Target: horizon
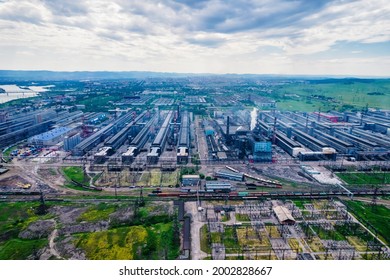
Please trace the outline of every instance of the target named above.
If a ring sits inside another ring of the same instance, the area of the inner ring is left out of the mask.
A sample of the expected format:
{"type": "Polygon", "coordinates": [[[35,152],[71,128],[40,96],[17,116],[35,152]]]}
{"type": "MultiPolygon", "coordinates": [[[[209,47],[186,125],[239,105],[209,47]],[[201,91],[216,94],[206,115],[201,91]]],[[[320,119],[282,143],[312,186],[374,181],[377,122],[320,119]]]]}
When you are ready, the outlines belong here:
{"type": "Polygon", "coordinates": [[[83,0],[77,2],[38,0],[29,1],[1,0],[0,5],[0,34],[3,39],[0,43],[0,61],[8,70],[31,71],[19,69],[46,69],[50,71],[110,71],[121,72],[126,71],[207,74],[274,75],[388,77],[390,72],[390,20],[387,16],[390,10],[386,0],[364,1],[339,0],[325,1],[290,1],[286,0],[264,1],[241,0],[230,2],[215,0],[163,0],[158,3],[148,0],[142,2],[117,0],[88,2],[83,0]]]}
{"type": "Polygon", "coordinates": [[[165,73],[167,76],[172,75],[177,75],[181,77],[192,76],[262,76],[277,77],[300,78],[321,78],[328,79],[326,78],[335,79],[390,79],[390,75],[386,76],[370,75],[356,75],[348,74],[350,75],[328,74],[289,74],[257,73],[206,73],[184,72],[175,72],[140,70],[57,70],[35,69],[34,70],[28,69],[25,70],[21,69],[14,70],[12,69],[0,69],[0,72],[27,72],[32,73],[37,72],[60,73],[68,74],[73,73],[108,73],[117,74],[121,73],[154,74],[159,74],[162,78],[165,73]]]}

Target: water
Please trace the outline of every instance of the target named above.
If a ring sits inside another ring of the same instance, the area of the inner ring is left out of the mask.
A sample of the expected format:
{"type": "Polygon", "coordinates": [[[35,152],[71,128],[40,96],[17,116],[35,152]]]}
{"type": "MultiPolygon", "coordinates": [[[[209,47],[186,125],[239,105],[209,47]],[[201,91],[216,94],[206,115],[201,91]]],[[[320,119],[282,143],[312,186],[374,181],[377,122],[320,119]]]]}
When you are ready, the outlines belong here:
{"type": "Polygon", "coordinates": [[[54,85],[42,86],[31,86],[27,88],[20,88],[19,86],[15,85],[0,85],[0,88],[4,89],[7,93],[0,93],[0,103],[4,103],[13,100],[23,98],[36,97],[39,93],[40,92],[44,92],[49,90],[48,88],[53,86],[54,85]]]}
{"type": "Polygon", "coordinates": [[[258,109],[254,107],[250,114],[251,115],[251,119],[250,128],[252,130],[255,128],[257,120],[258,113],[258,109]]]}

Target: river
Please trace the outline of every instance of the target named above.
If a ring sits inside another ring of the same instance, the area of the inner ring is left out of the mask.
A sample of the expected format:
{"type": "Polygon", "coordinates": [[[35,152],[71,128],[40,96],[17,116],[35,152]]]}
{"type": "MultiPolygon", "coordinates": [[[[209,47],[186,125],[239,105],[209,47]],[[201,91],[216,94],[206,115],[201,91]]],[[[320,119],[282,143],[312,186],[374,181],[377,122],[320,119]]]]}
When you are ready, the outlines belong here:
{"type": "Polygon", "coordinates": [[[54,85],[42,86],[31,86],[22,88],[14,84],[12,85],[0,85],[0,88],[4,90],[6,92],[4,93],[0,92],[0,103],[4,103],[13,100],[23,98],[35,97],[35,96],[39,95],[40,92],[44,92],[49,90],[48,88],[53,86],[54,85]]]}

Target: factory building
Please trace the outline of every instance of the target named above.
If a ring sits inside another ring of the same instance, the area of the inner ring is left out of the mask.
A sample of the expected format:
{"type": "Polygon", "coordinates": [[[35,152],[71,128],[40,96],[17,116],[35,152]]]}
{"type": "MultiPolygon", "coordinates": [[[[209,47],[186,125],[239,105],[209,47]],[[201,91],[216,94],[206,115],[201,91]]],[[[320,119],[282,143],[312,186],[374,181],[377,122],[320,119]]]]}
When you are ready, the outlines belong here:
{"type": "Polygon", "coordinates": [[[205,191],[208,192],[224,193],[228,193],[234,190],[234,189],[230,183],[228,182],[207,182],[205,185],[205,191]]]}
{"type": "Polygon", "coordinates": [[[189,121],[188,112],[184,112],[182,115],[181,120],[181,127],[178,146],[177,153],[177,163],[187,163],[188,161],[190,147],[190,136],[189,121]]]}
{"type": "Polygon", "coordinates": [[[113,154],[113,149],[110,147],[101,147],[98,152],[94,154],[94,159],[95,163],[104,163],[106,161],[107,157],[113,154]]]}
{"type": "Polygon", "coordinates": [[[200,176],[198,175],[183,175],[182,178],[181,183],[182,181],[182,187],[198,186],[200,182],[200,176]]]}
{"type": "Polygon", "coordinates": [[[173,111],[169,111],[157,135],[154,140],[150,149],[150,151],[147,156],[147,162],[150,164],[154,164],[158,162],[159,157],[163,151],[166,143],[169,130],[170,123],[172,119],[173,115],[173,111]]]}
{"type": "Polygon", "coordinates": [[[134,120],[129,123],[123,128],[113,136],[110,138],[105,142],[105,146],[111,147],[114,151],[118,149],[128,138],[131,132],[133,128],[133,131],[135,127],[138,122],[145,116],[146,112],[144,112],[141,114],[134,120]]]}
{"type": "Polygon", "coordinates": [[[156,114],[151,120],[146,123],[146,124],[131,142],[126,152],[121,155],[122,163],[128,164],[132,163],[135,158],[139,153],[146,143],[150,136],[150,132],[152,125],[156,122],[157,118],[156,114]]]}
{"type": "Polygon", "coordinates": [[[249,140],[251,144],[253,159],[256,162],[271,162],[272,160],[272,145],[271,141],[261,137],[253,136],[254,137],[249,137],[249,140]]]}
{"type": "Polygon", "coordinates": [[[61,117],[68,114],[67,112],[61,112],[57,114],[54,110],[39,110],[33,112],[16,114],[12,115],[4,114],[8,116],[7,117],[5,122],[0,123],[0,148],[3,148],[7,146],[41,133],[48,131],[61,117]],[[41,116],[40,117],[40,121],[35,120],[37,115],[41,116]],[[53,117],[58,116],[57,119],[53,117]]]}
{"type": "Polygon", "coordinates": [[[291,213],[286,207],[282,206],[277,206],[273,208],[274,213],[280,223],[281,224],[290,225],[294,225],[295,223],[296,222],[291,213]]]}
{"type": "Polygon", "coordinates": [[[34,145],[43,146],[48,146],[55,145],[64,139],[64,137],[72,131],[72,128],[66,127],[59,127],[46,132],[42,133],[29,138],[27,142],[34,145]]]}
{"type": "Polygon", "coordinates": [[[64,139],[64,150],[67,151],[71,151],[75,146],[81,142],[81,138],[80,133],[78,133],[72,136],[65,136],[64,139]]]}
{"type": "Polygon", "coordinates": [[[107,138],[114,133],[125,126],[127,122],[129,122],[134,115],[130,112],[118,118],[112,123],[104,127],[100,130],[81,141],[72,151],[72,154],[78,156],[82,156],[107,138]]]}
{"type": "Polygon", "coordinates": [[[244,174],[240,172],[234,172],[227,170],[223,169],[221,170],[220,170],[215,173],[216,177],[222,178],[230,180],[239,181],[243,181],[244,179],[244,174]]]}

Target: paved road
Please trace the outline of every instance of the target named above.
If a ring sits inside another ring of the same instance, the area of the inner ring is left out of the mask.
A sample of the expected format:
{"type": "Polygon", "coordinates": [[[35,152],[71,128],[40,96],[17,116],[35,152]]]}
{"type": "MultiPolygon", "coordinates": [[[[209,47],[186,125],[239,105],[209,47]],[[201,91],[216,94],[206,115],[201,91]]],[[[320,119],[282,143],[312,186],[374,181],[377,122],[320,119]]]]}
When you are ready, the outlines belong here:
{"type": "Polygon", "coordinates": [[[199,260],[203,259],[207,257],[207,254],[200,250],[200,228],[204,225],[202,224],[204,223],[200,222],[200,217],[197,210],[197,203],[195,202],[187,202],[186,201],[185,206],[186,213],[188,213],[192,215],[191,227],[191,259],[195,260],[199,260]]]}

